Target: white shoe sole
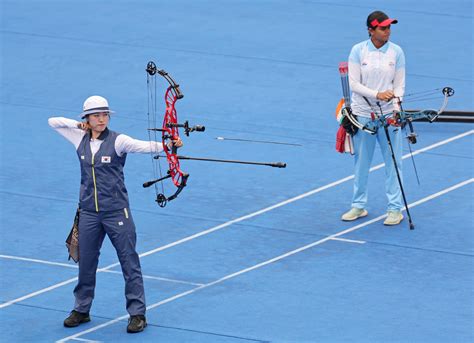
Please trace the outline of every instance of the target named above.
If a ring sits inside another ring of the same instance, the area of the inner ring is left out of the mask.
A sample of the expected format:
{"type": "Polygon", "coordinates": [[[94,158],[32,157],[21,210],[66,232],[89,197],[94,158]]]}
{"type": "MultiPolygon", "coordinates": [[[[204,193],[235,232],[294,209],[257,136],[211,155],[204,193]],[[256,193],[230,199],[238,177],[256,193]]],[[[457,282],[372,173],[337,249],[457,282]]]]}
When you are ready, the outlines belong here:
{"type": "Polygon", "coordinates": [[[360,218],[364,217],[368,215],[368,212],[365,210],[358,216],[351,217],[347,218],[349,217],[344,217],[344,214],[341,218],[342,221],[353,221],[359,218],[360,218]]]}
{"type": "Polygon", "coordinates": [[[403,220],[404,218],[402,214],[400,218],[398,221],[394,222],[390,222],[386,220],[385,220],[383,224],[387,226],[392,226],[400,224],[403,220]]]}

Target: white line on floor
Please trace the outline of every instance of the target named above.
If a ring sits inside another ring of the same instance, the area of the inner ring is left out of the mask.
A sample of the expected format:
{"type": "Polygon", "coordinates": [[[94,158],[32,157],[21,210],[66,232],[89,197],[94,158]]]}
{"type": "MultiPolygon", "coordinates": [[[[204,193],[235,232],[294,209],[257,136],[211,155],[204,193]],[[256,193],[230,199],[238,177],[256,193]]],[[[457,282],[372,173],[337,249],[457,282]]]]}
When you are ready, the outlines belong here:
{"type": "Polygon", "coordinates": [[[365,241],[356,240],[341,238],[331,238],[331,240],[333,240],[345,242],[351,243],[364,244],[367,242],[365,241]]]}
{"type": "MultiPolygon", "coordinates": [[[[69,268],[78,269],[78,266],[73,264],[61,263],[43,260],[7,255],[0,255],[0,258],[4,258],[7,259],[24,261],[38,263],[47,265],[51,265],[65,267],[69,268]]],[[[168,282],[184,284],[196,286],[202,285],[202,283],[199,283],[182,280],[160,277],[143,274],[143,278],[163,281],[168,282]]],[[[108,270],[102,270],[102,272],[122,275],[122,271],[108,270]]]]}

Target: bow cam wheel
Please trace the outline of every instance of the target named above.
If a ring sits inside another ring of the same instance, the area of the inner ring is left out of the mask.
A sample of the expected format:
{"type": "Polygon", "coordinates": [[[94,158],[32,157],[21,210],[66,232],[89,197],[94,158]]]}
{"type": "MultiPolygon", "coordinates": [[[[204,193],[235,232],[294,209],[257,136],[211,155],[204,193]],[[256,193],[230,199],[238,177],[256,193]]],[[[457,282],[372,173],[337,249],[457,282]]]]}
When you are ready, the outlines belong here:
{"type": "Polygon", "coordinates": [[[449,97],[453,96],[455,92],[453,88],[449,87],[444,87],[442,91],[444,95],[447,95],[445,96],[449,97]]]}
{"type": "Polygon", "coordinates": [[[167,199],[165,195],[160,193],[159,195],[158,193],[156,200],[155,200],[158,204],[161,208],[165,207],[167,203],[167,199]]]}
{"type": "Polygon", "coordinates": [[[151,62],[148,62],[146,70],[149,75],[155,75],[157,71],[157,68],[154,62],[153,61],[149,61],[151,62]]]}

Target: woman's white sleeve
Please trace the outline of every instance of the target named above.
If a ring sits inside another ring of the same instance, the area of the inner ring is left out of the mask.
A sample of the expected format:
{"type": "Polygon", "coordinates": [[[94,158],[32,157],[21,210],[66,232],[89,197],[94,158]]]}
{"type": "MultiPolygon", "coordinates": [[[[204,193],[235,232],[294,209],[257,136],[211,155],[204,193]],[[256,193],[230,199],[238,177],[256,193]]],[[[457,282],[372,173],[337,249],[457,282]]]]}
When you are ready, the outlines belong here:
{"type": "Polygon", "coordinates": [[[86,133],[84,130],[78,128],[77,126],[79,122],[75,120],[62,117],[52,117],[48,119],[48,123],[50,126],[74,145],[76,149],[77,149],[82,139],[86,133]]]}
{"type": "Polygon", "coordinates": [[[122,134],[118,135],[115,143],[115,147],[116,153],[121,156],[126,153],[153,153],[157,154],[163,150],[163,146],[161,142],[149,141],[145,141],[134,139],[129,136],[122,134]]]}
{"type": "Polygon", "coordinates": [[[349,81],[350,87],[353,92],[365,97],[372,98],[376,99],[378,92],[365,86],[360,82],[361,78],[361,74],[360,65],[356,63],[349,62],[349,81]]]}

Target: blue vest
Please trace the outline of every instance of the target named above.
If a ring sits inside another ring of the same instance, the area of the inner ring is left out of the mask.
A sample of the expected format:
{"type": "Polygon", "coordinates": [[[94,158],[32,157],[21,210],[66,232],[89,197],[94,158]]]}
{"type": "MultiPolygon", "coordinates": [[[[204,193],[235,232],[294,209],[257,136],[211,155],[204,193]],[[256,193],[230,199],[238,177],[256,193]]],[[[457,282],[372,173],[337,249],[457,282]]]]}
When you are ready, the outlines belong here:
{"type": "Polygon", "coordinates": [[[90,130],[83,138],[77,149],[81,170],[80,207],[82,210],[99,212],[100,211],[112,211],[130,207],[129,206],[128,194],[124,182],[123,168],[126,160],[126,153],[121,157],[116,154],[115,147],[115,143],[118,133],[107,129],[97,138],[103,141],[93,158],[90,143],[91,135],[90,130]]]}

